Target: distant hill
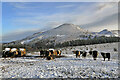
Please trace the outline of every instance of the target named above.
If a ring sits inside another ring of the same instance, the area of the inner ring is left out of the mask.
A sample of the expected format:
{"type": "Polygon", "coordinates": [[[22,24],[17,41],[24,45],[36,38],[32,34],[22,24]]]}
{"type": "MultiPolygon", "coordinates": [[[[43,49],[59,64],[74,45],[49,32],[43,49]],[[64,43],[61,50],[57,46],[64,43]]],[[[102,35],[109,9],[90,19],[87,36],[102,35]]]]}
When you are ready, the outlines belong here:
{"type": "Polygon", "coordinates": [[[92,33],[85,30],[81,28],[79,28],[81,27],[73,24],[69,24],[65,23],[67,24],[63,24],[57,27],[47,31],[40,33],[42,32],[38,33],[40,32],[34,34],[31,36],[29,36],[19,41],[22,43],[22,44],[32,42],[36,42],[43,39],[51,39],[49,40],[53,39],[57,42],[63,42],[73,40],[79,39],[84,37],[81,36],[85,35],[83,36],[88,36],[89,34],[93,34],[92,33]]]}
{"type": "Polygon", "coordinates": [[[105,36],[108,37],[113,36],[117,36],[119,32],[119,30],[117,34],[117,30],[110,31],[106,29],[103,30],[99,32],[90,32],[86,30],[81,28],[80,26],[72,24],[65,23],[65,24],[60,25],[57,27],[50,30],[46,30],[48,31],[34,33],[33,35],[29,36],[28,36],[25,38],[21,40],[19,40],[9,43],[10,44],[32,44],[32,45],[41,41],[43,41],[41,42],[47,41],[46,44],[54,42],[55,44],[57,43],[61,43],[74,40],[79,40],[77,39],[82,40],[84,40],[91,39],[95,37],[105,36]]]}
{"type": "Polygon", "coordinates": [[[112,34],[112,32],[107,30],[108,29],[105,29],[97,33],[102,36],[109,36],[107,37],[111,36],[115,36],[113,32],[112,34]]]}

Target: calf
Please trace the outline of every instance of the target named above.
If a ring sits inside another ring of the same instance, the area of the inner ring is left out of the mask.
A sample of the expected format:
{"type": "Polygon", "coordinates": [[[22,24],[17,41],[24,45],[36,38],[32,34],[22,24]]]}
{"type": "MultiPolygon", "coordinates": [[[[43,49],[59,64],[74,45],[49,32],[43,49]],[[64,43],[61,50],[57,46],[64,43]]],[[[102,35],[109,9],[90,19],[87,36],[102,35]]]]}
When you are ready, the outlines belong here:
{"type": "Polygon", "coordinates": [[[107,53],[101,52],[101,54],[104,59],[105,62],[105,58],[108,58],[108,61],[110,61],[110,53],[107,53]]]}

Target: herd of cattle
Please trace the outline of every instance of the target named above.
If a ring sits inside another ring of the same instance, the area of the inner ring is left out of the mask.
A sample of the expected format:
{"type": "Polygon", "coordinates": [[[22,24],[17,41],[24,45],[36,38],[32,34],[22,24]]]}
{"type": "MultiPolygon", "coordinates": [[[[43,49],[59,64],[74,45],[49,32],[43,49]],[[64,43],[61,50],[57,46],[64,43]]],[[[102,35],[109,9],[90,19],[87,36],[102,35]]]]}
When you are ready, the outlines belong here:
{"type": "Polygon", "coordinates": [[[48,50],[42,50],[40,51],[40,55],[46,57],[47,60],[51,60],[56,58],[54,57],[61,56],[61,50],[58,50],[50,49],[48,50]]]}
{"type": "Polygon", "coordinates": [[[26,56],[26,49],[22,48],[16,49],[18,48],[11,48],[13,49],[9,48],[5,48],[5,50],[3,50],[2,55],[2,57],[19,57],[26,56]]]}
{"type": "MultiPolygon", "coordinates": [[[[9,57],[22,57],[26,56],[26,49],[22,48],[16,49],[18,48],[11,48],[13,49],[9,48],[5,48],[5,50],[3,50],[2,55],[2,57],[6,57],[4,58],[9,57]]],[[[48,60],[56,59],[55,58],[56,56],[60,56],[61,54],[61,50],[58,50],[51,49],[47,50],[40,50],[40,56],[42,56],[48,60]]]]}
{"type": "MultiPolygon", "coordinates": [[[[80,51],[76,50],[78,51],[72,51],[75,55],[76,53],[76,59],[78,56],[79,58],[81,54],[83,56],[81,57],[86,57],[87,56],[87,52],[86,51],[80,51]]],[[[98,52],[97,50],[92,50],[94,51],[90,51],[88,52],[91,56],[92,54],[93,59],[96,60],[96,58],[97,58],[99,53],[98,52]]],[[[104,59],[104,62],[107,57],[109,62],[110,60],[110,53],[107,53],[101,52],[101,54],[104,59]]]]}
{"type": "MultiPolygon", "coordinates": [[[[5,50],[3,50],[2,55],[2,57],[21,57],[26,56],[26,49],[22,48],[16,49],[18,48],[11,48],[13,49],[9,48],[5,48],[5,50]]],[[[48,50],[40,50],[40,56],[42,56],[48,60],[51,60],[56,58],[54,57],[61,56],[61,52],[63,51],[60,50],[50,49],[48,50]]],[[[80,55],[82,55],[82,57],[86,57],[87,56],[87,52],[86,51],[81,51],[75,50],[77,51],[71,51],[76,55],[76,59],[78,56],[80,59],[80,55]]],[[[95,61],[96,59],[97,58],[99,53],[97,52],[99,51],[94,50],[93,51],[89,51],[88,53],[92,56],[95,61]]],[[[110,58],[110,53],[107,53],[101,52],[101,54],[104,59],[104,62],[107,57],[109,62],[110,58]]]]}

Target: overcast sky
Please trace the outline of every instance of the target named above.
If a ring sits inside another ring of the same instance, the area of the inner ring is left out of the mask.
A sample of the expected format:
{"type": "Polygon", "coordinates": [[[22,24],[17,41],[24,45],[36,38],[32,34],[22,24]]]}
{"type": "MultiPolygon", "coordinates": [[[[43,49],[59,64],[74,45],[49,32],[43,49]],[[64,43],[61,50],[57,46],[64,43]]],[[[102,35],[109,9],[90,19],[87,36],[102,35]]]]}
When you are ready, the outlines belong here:
{"type": "Polygon", "coordinates": [[[112,3],[104,2],[3,2],[2,5],[2,29],[3,41],[9,41],[21,39],[24,37],[31,35],[36,32],[37,32],[54,28],[64,23],[69,23],[77,25],[80,25],[81,27],[90,31],[100,31],[104,29],[113,30],[117,30],[118,28],[118,7],[118,3],[116,3],[110,2],[112,3]]]}

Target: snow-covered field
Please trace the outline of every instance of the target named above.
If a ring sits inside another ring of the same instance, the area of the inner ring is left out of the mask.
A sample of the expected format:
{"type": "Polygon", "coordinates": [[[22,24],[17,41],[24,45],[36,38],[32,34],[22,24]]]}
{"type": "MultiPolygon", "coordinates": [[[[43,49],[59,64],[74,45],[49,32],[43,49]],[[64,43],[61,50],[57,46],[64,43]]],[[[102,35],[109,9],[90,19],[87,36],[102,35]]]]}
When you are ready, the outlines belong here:
{"type": "MultiPolygon", "coordinates": [[[[119,75],[118,70],[118,65],[120,65],[118,62],[119,62],[118,57],[118,51],[115,51],[114,50],[115,47],[118,50],[118,43],[108,43],[110,44],[90,45],[84,46],[70,47],[62,48],[62,55],[64,55],[68,57],[56,58],[54,60],[50,60],[50,61],[43,58],[26,57],[16,58],[0,58],[0,78],[95,78],[93,77],[100,78],[118,78],[119,75]],[[100,52],[110,52],[111,54],[111,60],[109,61],[104,61],[100,53],[96,61],[95,62],[89,54],[88,54],[86,58],[82,58],[82,55],[80,58],[76,58],[74,54],[73,55],[72,50],[81,50],[89,51],[90,48],[92,48],[99,51],[100,52]],[[88,50],[87,49],[88,47],[88,50]]],[[[32,55],[36,55],[40,54],[36,52],[33,54],[29,54],[32,55]]]]}

